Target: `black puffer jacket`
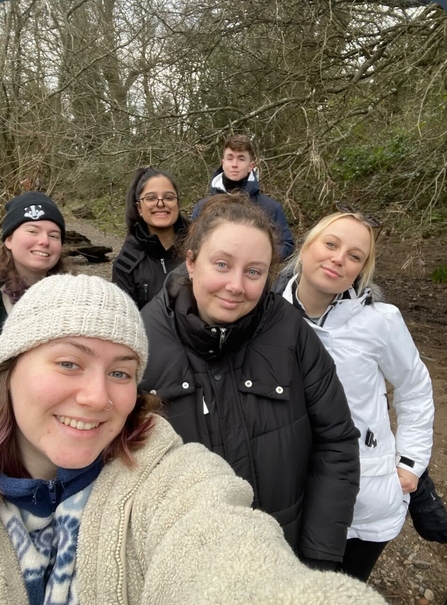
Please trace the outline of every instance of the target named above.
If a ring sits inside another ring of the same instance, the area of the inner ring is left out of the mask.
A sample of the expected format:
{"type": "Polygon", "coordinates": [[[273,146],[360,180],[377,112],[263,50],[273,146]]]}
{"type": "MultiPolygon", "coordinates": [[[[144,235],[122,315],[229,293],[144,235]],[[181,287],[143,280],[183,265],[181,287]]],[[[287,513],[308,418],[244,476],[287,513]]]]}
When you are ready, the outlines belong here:
{"type": "Polygon", "coordinates": [[[358,432],[354,427],[342,388],[336,376],[334,364],[315,334],[302,319],[298,311],[278,295],[266,293],[253,311],[230,326],[208,326],[198,317],[191,289],[177,270],[167,278],[164,288],[142,312],[150,344],[149,362],[142,384],[143,389],[155,392],[167,401],[166,408],[168,419],[186,442],[198,441],[225,458],[237,473],[251,483],[255,493],[254,506],[274,515],[282,526],[290,545],[304,557],[329,561],[342,561],[347,528],[350,524],[359,481],[358,432]]]}
{"type": "MultiPolygon", "coordinates": [[[[120,252],[113,263],[112,274],[112,281],[120,287],[131,296],[140,309],[156,295],[161,289],[167,274],[179,265],[183,259],[179,256],[177,243],[166,250],[160,241],[157,235],[150,235],[141,224],[137,223],[133,230],[132,234],[128,235],[120,252]]],[[[181,214],[174,225],[174,229],[177,239],[185,236],[188,230],[189,222],[181,214]]]]}

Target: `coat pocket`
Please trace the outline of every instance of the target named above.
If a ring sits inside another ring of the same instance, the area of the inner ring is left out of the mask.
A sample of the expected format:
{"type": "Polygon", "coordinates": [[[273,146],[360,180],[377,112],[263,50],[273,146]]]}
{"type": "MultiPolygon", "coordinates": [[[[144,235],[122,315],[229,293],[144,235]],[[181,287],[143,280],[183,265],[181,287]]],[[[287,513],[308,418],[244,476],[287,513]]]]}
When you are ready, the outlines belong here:
{"type": "Polygon", "coordinates": [[[391,430],[389,418],[387,414],[385,417],[362,430],[359,446],[360,451],[361,473],[361,477],[390,475],[396,472],[396,456],[395,439],[391,430]]]}
{"type": "MultiPolygon", "coordinates": [[[[403,494],[398,476],[396,466],[390,474],[380,476],[361,476],[360,483],[360,490],[355,504],[353,526],[381,523],[380,521],[399,517],[401,513],[403,502],[408,502],[409,498],[403,494]]],[[[380,530],[379,524],[376,529],[380,530]]]]}

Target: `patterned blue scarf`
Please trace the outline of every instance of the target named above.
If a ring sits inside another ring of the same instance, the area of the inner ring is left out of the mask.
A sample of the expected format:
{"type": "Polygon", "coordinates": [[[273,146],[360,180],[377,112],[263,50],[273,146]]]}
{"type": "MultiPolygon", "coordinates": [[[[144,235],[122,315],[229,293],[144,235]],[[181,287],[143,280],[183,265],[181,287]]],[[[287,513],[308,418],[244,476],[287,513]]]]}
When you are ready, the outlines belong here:
{"type": "Polygon", "coordinates": [[[0,491],[5,499],[0,502],[0,518],[6,528],[17,555],[29,598],[30,605],[78,605],[76,585],[76,551],[78,531],[82,514],[95,480],[103,466],[99,459],[87,468],[78,470],[59,469],[57,480],[49,481],[10,478],[0,474],[0,491]]]}

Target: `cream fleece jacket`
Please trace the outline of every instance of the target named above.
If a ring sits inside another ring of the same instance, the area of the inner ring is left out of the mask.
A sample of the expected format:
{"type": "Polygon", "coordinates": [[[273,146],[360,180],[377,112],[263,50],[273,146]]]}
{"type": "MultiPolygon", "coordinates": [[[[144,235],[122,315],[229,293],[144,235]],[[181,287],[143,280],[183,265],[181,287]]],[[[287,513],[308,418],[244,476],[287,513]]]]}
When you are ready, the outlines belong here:
{"type": "MultiPolygon", "coordinates": [[[[386,601],[371,588],[344,575],[310,570],[298,561],[283,537],[281,528],[272,517],[250,508],[252,493],[249,484],[237,477],[225,461],[199,444],[185,445],[165,420],[158,416],[146,446],[136,454],[137,466],[130,470],[117,461],[107,464],[97,479],[82,517],[79,535],[77,558],[78,589],[80,605],[206,605],[242,604],[277,605],[384,605],[386,601]]],[[[28,605],[27,596],[16,556],[5,528],[0,523],[0,605],[28,605]]]]}

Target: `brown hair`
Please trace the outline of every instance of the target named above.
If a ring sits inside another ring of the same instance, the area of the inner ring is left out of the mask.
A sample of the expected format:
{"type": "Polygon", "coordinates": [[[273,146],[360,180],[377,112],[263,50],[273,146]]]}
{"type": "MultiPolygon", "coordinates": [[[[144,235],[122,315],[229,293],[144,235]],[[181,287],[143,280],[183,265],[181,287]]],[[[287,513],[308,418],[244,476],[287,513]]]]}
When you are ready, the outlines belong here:
{"type": "Polygon", "coordinates": [[[218,226],[226,222],[245,225],[254,227],[266,234],[270,242],[272,250],[272,259],[269,270],[269,276],[270,280],[274,279],[279,264],[278,239],[275,234],[275,226],[263,210],[250,201],[249,197],[243,192],[216,194],[204,204],[197,219],[192,224],[183,245],[184,256],[189,256],[190,260],[195,260],[204,242],[218,226]]]}
{"type": "MultiPolygon", "coordinates": [[[[19,275],[15,266],[12,252],[6,247],[4,242],[0,242],[0,284],[5,285],[7,289],[13,292],[19,292],[24,286],[23,280],[19,275]]],[[[58,261],[47,273],[47,276],[70,272],[70,268],[62,252],[58,261]]]]}
{"type": "Polygon", "coordinates": [[[251,141],[247,135],[238,135],[234,135],[226,140],[224,144],[223,152],[225,153],[226,149],[230,149],[233,151],[249,152],[251,160],[255,160],[255,152],[254,147],[251,141]]]}
{"type": "MultiPolygon", "coordinates": [[[[138,394],[135,406],[127,418],[123,429],[103,451],[102,456],[104,462],[115,459],[120,459],[127,467],[132,467],[134,463],[133,453],[144,446],[154,421],[154,413],[160,409],[160,399],[154,395],[138,394]]],[[[19,357],[17,356],[6,361],[0,365],[0,472],[14,478],[31,478],[23,463],[17,439],[17,426],[13,410],[9,389],[10,377],[19,357]]]]}

